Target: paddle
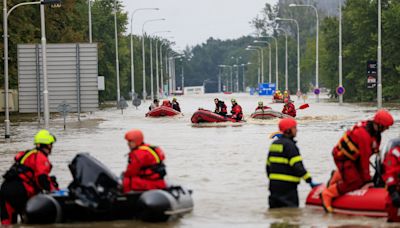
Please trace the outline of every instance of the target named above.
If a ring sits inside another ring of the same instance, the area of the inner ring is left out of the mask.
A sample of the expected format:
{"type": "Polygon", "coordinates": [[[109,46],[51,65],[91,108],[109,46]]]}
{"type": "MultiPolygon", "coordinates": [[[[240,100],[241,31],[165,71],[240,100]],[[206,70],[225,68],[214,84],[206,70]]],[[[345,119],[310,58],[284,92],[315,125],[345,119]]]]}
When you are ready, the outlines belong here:
{"type": "Polygon", "coordinates": [[[309,104],[306,103],[306,104],[301,105],[300,107],[295,110],[301,110],[306,109],[310,107],[309,104]]]}

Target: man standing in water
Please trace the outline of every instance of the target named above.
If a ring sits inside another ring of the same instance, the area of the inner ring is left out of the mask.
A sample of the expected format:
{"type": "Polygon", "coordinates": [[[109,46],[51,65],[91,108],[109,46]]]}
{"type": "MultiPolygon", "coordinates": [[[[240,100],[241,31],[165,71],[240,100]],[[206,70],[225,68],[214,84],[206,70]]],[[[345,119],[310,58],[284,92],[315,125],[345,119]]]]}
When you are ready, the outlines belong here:
{"type": "Polygon", "coordinates": [[[270,146],[267,160],[266,170],[269,181],[269,188],[270,193],[269,200],[269,204],[270,208],[293,207],[299,207],[299,202],[297,188],[297,186],[303,178],[312,188],[320,185],[313,182],[310,174],[308,173],[303,164],[301,155],[294,139],[297,134],[297,121],[291,118],[281,119],[279,123],[279,129],[282,134],[282,137],[274,141],[270,146]]]}
{"type": "Polygon", "coordinates": [[[333,199],[348,192],[356,190],[371,182],[370,169],[370,157],[374,154],[379,153],[381,138],[381,133],[388,129],[395,122],[392,116],[387,110],[378,110],[372,120],[364,121],[357,124],[350,130],[345,133],[334,148],[332,153],[337,169],[333,174],[326,189],[322,192],[321,196],[324,209],[328,212],[334,212],[331,204],[333,199]]]}

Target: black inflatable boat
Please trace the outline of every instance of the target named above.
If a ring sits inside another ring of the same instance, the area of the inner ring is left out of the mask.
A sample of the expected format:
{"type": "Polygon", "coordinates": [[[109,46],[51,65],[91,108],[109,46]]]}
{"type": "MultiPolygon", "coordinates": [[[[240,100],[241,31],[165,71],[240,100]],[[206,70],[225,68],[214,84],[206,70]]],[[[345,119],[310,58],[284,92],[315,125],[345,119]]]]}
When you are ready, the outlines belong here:
{"type": "Polygon", "coordinates": [[[115,220],[138,219],[150,222],[163,222],[183,215],[192,211],[193,207],[193,201],[191,195],[191,191],[180,186],[172,186],[164,190],[151,190],[144,192],[134,192],[126,194],[120,193],[120,187],[118,178],[100,162],[88,154],[78,154],[71,163],[69,167],[73,177],[73,181],[69,186],[67,191],[61,191],[50,194],[40,194],[30,199],[27,204],[26,211],[24,215],[24,222],[34,224],[42,224],[72,222],[91,221],[106,221],[115,220]]]}

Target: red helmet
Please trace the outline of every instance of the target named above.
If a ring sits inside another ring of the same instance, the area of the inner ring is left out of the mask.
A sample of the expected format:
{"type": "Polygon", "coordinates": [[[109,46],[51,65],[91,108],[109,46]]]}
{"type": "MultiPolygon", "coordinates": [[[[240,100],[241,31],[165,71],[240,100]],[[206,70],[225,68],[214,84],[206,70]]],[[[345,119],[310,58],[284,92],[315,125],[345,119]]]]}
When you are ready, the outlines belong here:
{"type": "Polygon", "coordinates": [[[142,144],[143,144],[144,138],[142,131],[137,129],[133,129],[125,133],[125,139],[130,142],[131,141],[136,142],[134,143],[138,146],[142,144]]]}
{"type": "Polygon", "coordinates": [[[388,127],[387,128],[393,125],[394,124],[394,120],[391,114],[387,111],[383,109],[377,111],[373,119],[373,122],[384,127],[388,127]]]}
{"type": "Polygon", "coordinates": [[[288,130],[297,126],[297,123],[295,119],[290,118],[286,118],[281,120],[280,119],[279,126],[279,130],[282,132],[284,132],[288,130]]]}

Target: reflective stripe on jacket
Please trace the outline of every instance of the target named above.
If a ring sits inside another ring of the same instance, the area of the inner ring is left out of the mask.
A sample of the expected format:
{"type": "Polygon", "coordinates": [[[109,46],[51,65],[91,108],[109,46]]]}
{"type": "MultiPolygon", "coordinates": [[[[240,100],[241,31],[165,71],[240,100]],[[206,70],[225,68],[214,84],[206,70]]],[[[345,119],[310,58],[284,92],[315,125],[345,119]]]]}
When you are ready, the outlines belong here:
{"type": "Polygon", "coordinates": [[[291,138],[282,137],[271,144],[268,155],[266,167],[267,174],[270,181],[279,181],[295,183],[300,183],[301,179],[308,180],[312,177],[306,170],[303,165],[301,156],[294,140],[290,139],[291,138]]]}

